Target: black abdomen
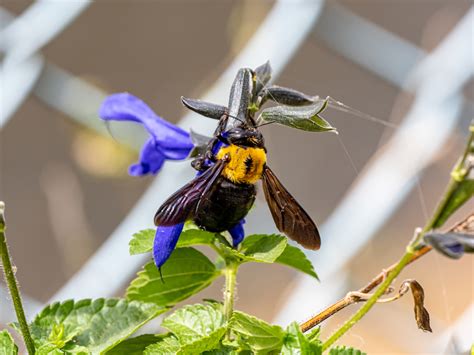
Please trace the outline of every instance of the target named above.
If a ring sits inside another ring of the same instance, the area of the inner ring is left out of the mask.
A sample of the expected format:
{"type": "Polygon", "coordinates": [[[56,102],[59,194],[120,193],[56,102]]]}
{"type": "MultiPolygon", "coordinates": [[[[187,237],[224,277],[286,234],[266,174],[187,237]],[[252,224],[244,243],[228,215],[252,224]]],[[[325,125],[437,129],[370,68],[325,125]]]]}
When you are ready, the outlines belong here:
{"type": "Polygon", "coordinates": [[[236,184],[228,180],[224,176],[219,176],[210,189],[206,196],[200,200],[194,219],[195,223],[200,227],[206,230],[214,232],[221,232],[229,229],[238,223],[241,219],[245,217],[255,201],[256,189],[255,185],[251,184],[236,184]]]}

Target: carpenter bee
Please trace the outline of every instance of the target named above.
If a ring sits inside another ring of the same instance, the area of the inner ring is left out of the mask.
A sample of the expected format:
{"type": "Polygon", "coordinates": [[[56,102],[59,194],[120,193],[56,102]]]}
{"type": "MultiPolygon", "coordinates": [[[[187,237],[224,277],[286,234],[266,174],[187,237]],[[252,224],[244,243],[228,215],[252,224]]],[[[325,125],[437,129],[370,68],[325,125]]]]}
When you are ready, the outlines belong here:
{"type": "Polygon", "coordinates": [[[156,226],[171,226],[192,219],[200,228],[213,232],[222,232],[232,228],[247,215],[255,200],[257,181],[262,180],[264,194],[277,228],[283,233],[306,248],[315,250],[320,248],[320,238],[318,230],[311,218],[281,183],[267,164],[267,153],[264,143],[264,139],[253,117],[251,108],[261,97],[265,85],[257,81],[259,73],[265,72],[259,67],[254,71],[242,68],[237,75],[232,88],[228,108],[195,100],[181,98],[186,106],[208,117],[219,118],[219,123],[214,135],[193,161],[192,165],[198,172],[198,176],[167,199],[155,214],[154,221],[156,226]]]}

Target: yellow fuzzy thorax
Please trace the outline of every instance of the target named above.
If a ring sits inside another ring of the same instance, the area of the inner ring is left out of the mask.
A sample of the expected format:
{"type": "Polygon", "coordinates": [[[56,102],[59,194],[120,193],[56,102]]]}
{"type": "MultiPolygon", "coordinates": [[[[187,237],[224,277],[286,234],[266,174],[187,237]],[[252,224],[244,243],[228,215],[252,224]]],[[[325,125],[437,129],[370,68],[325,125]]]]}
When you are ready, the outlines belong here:
{"type": "Polygon", "coordinates": [[[226,178],[235,183],[255,184],[262,176],[263,168],[266,161],[266,154],[264,149],[260,148],[243,147],[235,145],[229,145],[231,146],[222,147],[217,154],[217,159],[223,159],[227,154],[230,160],[227,163],[222,173],[226,178]]]}

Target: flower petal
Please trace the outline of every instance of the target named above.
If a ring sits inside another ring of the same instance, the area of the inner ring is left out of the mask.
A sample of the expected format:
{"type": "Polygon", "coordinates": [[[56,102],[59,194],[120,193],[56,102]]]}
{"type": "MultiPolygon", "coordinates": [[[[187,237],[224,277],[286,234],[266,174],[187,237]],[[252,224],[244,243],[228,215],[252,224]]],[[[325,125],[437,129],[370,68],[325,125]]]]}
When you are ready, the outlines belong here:
{"type": "Polygon", "coordinates": [[[233,242],[233,247],[237,247],[242,241],[244,239],[245,233],[244,229],[243,224],[245,224],[245,219],[242,219],[242,220],[235,225],[235,226],[230,229],[229,230],[229,234],[230,232],[233,242]]]}
{"type": "Polygon", "coordinates": [[[100,107],[99,115],[102,119],[107,120],[130,121],[142,123],[147,130],[155,139],[159,146],[176,149],[181,148],[189,148],[189,151],[193,146],[189,133],[185,131],[155,114],[152,109],[141,100],[134,96],[128,93],[119,93],[108,96],[100,107]]]}
{"type": "Polygon", "coordinates": [[[185,145],[173,147],[160,145],[158,147],[163,155],[164,155],[166,159],[171,160],[182,160],[187,159],[193,147],[192,143],[191,145],[185,145]]]}
{"type": "Polygon", "coordinates": [[[161,168],[165,161],[165,156],[156,146],[154,138],[149,138],[144,145],[140,153],[140,162],[129,167],[129,174],[133,176],[143,176],[149,174],[156,174],[161,168]]]}
{"type": "Polygon", "coordinates": [[[153,256],[155,264],[159,268],[166,262],[175,248],[179,237],[181,233],[185,223],[181,223],[173,226],[158,226],[155,236],[153,248],[153,256]]]}

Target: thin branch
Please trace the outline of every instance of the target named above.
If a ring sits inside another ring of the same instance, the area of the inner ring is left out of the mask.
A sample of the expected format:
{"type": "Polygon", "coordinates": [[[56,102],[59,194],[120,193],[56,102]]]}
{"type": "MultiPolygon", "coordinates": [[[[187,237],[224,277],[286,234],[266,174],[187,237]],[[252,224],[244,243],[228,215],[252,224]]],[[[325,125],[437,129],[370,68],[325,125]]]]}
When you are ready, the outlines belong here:
{"type": "MultiPolygon", "coordinates": [[[[351,292],[345,297],[341,299],[310,319],[302,323],[300,326],[301,331],[305,332],[313,328],[343,309],[353,304],[366,301],[367,300],[357,296],[357,293],[366,294],[370,292],[384,281],[387,274],[394,270],[398,263],[395,263],[381,272],[368,284],[354,293],[351,292]]],[[[449,232],[462,232],[471,221],[474,220],[474,213],[472,213],[449,229],[449,232]]],[[[417,251],[411,258],[408,264],[410,264],[418,259],[433,249],[429,246],[424,246],[417,251]]]]}

